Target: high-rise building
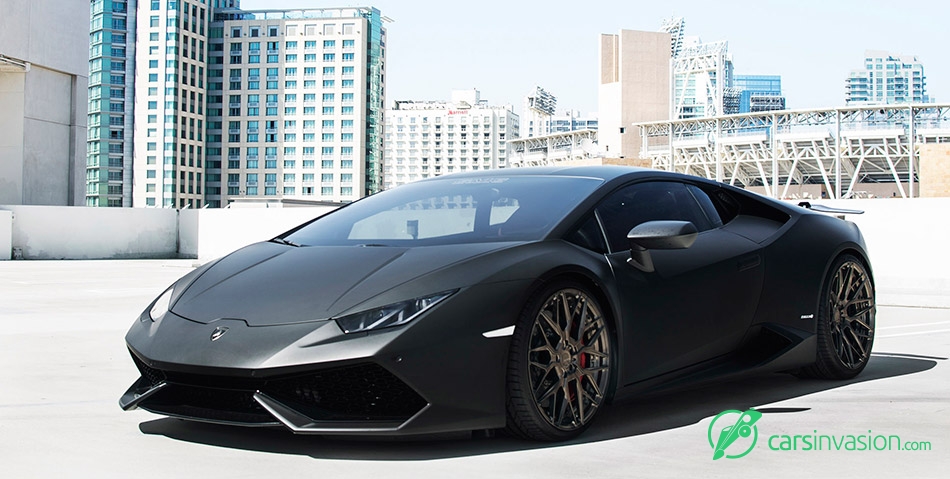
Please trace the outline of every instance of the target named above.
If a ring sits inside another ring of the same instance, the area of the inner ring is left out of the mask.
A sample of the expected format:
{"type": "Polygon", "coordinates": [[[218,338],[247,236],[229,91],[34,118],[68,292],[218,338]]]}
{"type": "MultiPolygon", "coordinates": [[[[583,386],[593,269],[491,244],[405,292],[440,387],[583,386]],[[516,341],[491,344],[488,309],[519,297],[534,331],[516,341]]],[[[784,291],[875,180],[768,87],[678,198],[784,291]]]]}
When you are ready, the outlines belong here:
{"type": "Polygon", "coordinates": [[[663,20],[660,31],[671,34],[671,86],[670,119],[684,119],[706,117],[738,112],[739,92],[733,88],[733,65],[731,56],[728,52],[728,42],[723,41],[707,43],[703,43],[698,36],[685,36],[685,20],[681,16],[663,20]]]}
{"type": "Polygon", "coordinates": [[[91,18],[89,37],[89,104],[87,120],[85,206],[125,207],[132,206],[132,157],[135,54],[136,38],[135,15],[137,0],[90,0],[91,18]]]}
{"type": "Polygon", "coordinates": [[[677,55],[673,57],[671,77],[672,86],[671,119],[685,119],[716,116],[724,113],[725,107],[724,101],[727,88],[732,87],[733,77],[733,65],[731,56],[728,52],[728,42],[724,41],[704,43],[696,37],[686,37],[683,46],[677,55]]]}
{"type": "Polygon", "coordinates": [[[384,87],[385,31],[380,11],[369,7],[253,11],[241,10],[237,0],[162,0],[154,12],[139,8],[139,48],[136,86],[135,205],[175,207],[224,206],[237,197],[273,200],[284,198],[323,201],[351,201],[380,190],[384,87]]]}
{"type": "Polygon", "coordinates": [[[85,200],[86,154],[86,114],[88,75],[89,4],[80,1],[32,0],[0,3],[0,204],[21,205],[83,205],[85,200]]]}
{"type": "Polygon", "coordinates": [[[845,101],[849,104],[873,104],[926,103],[932,101],[926,93],[926,78],[923,65],[916,56],[904,55],[893,55],[886,51],[865,51],[864,68],[852,70],[845,82],[845,101]]]}
{"type": "Polygon", "coordinates": [[[592,114],[585,116],[581,115],[579,111],[575,110],[565,110],[558,114],[553,115],[550,120],[549,134],[558,133],[563,133],[582,130],[598,130],[598,119],[596,114],[592,114]]]}
{"type": "Polygon", "coordinates": [[[221,155],[221,205],[236,197],[288,198],[323,201],[351,201],[380,190],[382,131],[384,104],[384,65],[385,31],[379,10],[370,8],[337,8],[300,11],[247,11],[216,15],[216,20],[225,14],[222,38],[212,38],[212,62],[220,53],[224,61],[210,66],[209,120],[211,129],[221,128],[221,136],[209,134],[209,156],[221,155]]]}
{"type": "Polygon", "coordinates": [[[640,130],[632,125],[637,122],[665,120],[670,118],[670,88],[671,34],[666,32],[654,32],[621,30],[619,34],[602,34],[600,40],[600,81],[598,93],[598,143],[607,158],[638,158],[641,147],[640,130]]]}
{"type": "Polygon", "coordinates": [[[598,123],[596,114],[585,117],[575,110],[565,110],[560,113],[556,112],[557,99],[554,95],[540,87],[535,87],[535,89],[525,97],[520,123],[521,137],[528,138],[587,129],[597,130],[598,123]]]}
{"type": "Polygon", "coordinates": [[[133,153],[133,206],[182,208],[204,206],[203,177],[205,173],[205,135],[208,55],[208,37],[211,25],[212,7],[206,0],[143,0],[137,11],[134,126],[133,153]]]}
{"type": "Polygon", "coordinates": [[[459,172],[507,167],[507,140],[519,137],[520,127],[519,117],[513,110],[511,105],[492,106],[480,98],[478,90],[458,90],[452,92],[451,101],[396,101],[394,108],[386,110],[384,153],[384,165],[383,186],[387,189],[416,180],[459,172]]]}
{"type": "Polygon", "coordinates": [[[781,77],[777,75],[734,75],[732,87],[726,89],[723,114],[752,113],[766,111],[784,110],[786,106],[786,100],[782,93],[781,84],[781,77]]]}
{"type": "Polygon", "coordinates": [[[543,136],[551,133],[551,120],[554,115],[556,110],[557,99],[553,94],[536,85],[535,89],[524,98],[523,116],[521,120],[526,138],[527,137],[543,136]]]}

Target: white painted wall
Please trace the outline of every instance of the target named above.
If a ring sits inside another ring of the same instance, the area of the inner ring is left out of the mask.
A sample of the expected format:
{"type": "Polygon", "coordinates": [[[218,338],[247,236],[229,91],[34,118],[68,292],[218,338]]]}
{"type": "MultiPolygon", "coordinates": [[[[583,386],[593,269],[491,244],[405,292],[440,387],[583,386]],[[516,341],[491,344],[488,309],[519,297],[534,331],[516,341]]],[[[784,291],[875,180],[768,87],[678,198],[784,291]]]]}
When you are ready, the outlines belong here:
{"type": "MultiPolygon", "coordinates": [[[[191,211],[198,213],[197,230],[197,257],[200,262],[206,262],[227,254],[239,248],[252,243],[269,239],[302,223],[333,210],[336,207],[321,207],[205,209],[191,211]]],[[[183,239],[181,244],[191,244],[192,239],[183,239]]]]}
{"type": "Polygon", "coordinates": [[[180,257],[187,258],[197,258],[199,250],[198,237],[200,213],[206,210],[192,209],[179,210],[178,225],[178,252],[180,257]]]}
{"type": "MultiPolygon", "coordinates": [[[[330,211],[334,207],[209,209],[201,210],[135,209],[35,206],[0,206],[0,260],[9,259],[12,246],[21,248],[25,259],[169,258],[174,257],[197,258],[202,264],[246,245],[271,238],[304,222],[330,211]]],[[[911,199],[817,200],[812,202],[834,207],[865,210],[864,215],[846,215],[860,227],[867,243],[878,290],[880,304],[922,306],[950,307],[950,255],[944,247],[950,235],[950,223],[946,219],[950,206],[950,198],[919,198],[911,199]]]]}
{"type": "Polygon", "coordinates": [[[148,209],[71,207],[60,206],[0,206],[2,210],[13,212],[12,247],[22,249],[24,259],[111,259],[134,258],[177,258],[178,224],[176,210],[148,209]]]}
{"type": "Polygon", "coordinates": [[[8,211],[0,210],[0,261],[6,260],[10,260],[12,256],[12,212],[8,211]]]}
{"type": "Polygon", "coordinates": [[[132,258],[197,258],[202,262],[210,261],[251,243],[269,239],[306,221],[331,211],[334,207],[208,209],[202,210],[185,209],[180,211],[156,208],[106,208],[0,205],[0,259],[10,258],[3,256],[3,251],[10,252],[13,247],[21,248],[25,259],[109,259],[132,258]],[[4,225],[8,225],[7,237],[12,241],[4,247],[4,225]]]}
{"type": "Polygon", "coordinates": [[[849,209],[865,210],[863,215],[846,215],[846,219],[859,225],[866,242],[879,294],[879,304],[950,307],[950,253],[945,246],[950,235],[950,224],[947,220],[947,213],[950,209],[950,198],[915,198],[904,199],[808,200],[814,204],[849,209]]]}

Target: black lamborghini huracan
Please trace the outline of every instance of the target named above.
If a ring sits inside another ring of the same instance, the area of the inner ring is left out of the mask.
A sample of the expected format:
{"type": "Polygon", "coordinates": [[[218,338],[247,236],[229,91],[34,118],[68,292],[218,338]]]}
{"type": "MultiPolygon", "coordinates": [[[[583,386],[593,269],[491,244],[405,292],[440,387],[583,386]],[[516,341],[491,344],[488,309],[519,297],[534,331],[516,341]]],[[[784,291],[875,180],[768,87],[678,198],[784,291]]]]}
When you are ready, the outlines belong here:
{"type": "Polygon", "coordinates": [[[622,396],[749,371],[787,371],[811,377],[842,379],[858,375],[870,359],[875,319],[874,283],[863,239],[855,224],[701,178],[652,170],[612,167],[510,169],[450,175],[400,186],[347,205],[266,242],[250,245],[197,269],[173,284],[142,312],[125,338],[141,376],[120,399],[121,407],[199,421],[252,426],[283,426],[296,433],[394,435],[505,428],[514,435],[537,440],[563,440],[581,433],[605,405],[622,396]]]}

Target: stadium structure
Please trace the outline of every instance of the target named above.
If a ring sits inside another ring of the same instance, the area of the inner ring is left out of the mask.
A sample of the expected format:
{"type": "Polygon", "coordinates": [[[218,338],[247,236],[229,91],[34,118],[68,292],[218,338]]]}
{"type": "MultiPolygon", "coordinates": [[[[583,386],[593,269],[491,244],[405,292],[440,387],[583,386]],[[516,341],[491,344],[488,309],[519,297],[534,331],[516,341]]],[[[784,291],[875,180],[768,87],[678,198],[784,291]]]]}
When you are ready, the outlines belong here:
{"type": "Polygon", "coordinates": [[[855,197],[865,184],[891,183],[901,198],[914,197],[919,169],[919,150],[922,145],[934,143],[950,143],[950,104],[907,104],[764,112],[699,118],[638,123],[642,142],[640,158],[649,161],[654,168],[701,176],[742,187],[756,189],[766,195],[778,198],[791,198],[790,189],[793,185],[819,184],[831,199],[855,197]]]}

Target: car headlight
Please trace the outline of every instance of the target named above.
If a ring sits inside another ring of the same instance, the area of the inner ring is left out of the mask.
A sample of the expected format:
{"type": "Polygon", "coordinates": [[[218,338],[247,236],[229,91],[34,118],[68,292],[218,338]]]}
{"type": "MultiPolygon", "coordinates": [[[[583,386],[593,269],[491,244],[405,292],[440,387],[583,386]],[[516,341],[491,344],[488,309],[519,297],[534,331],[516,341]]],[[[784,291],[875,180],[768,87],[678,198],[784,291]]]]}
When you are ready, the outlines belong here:
{"type": "Polygon", "coordinates": [[[152,307],[149,311],[149,316],[152,321],[156,321],[168,312],[174,287],[170,287],[156,299],[152,307]]]}
{"type": "Polygon", "coordinates": [[[396,303],[334,319],[345,333],[356,333],[402,325],[411,321],[424,312],[437,304],[457,291],[452,290],[410,300],[396,303]]]}

